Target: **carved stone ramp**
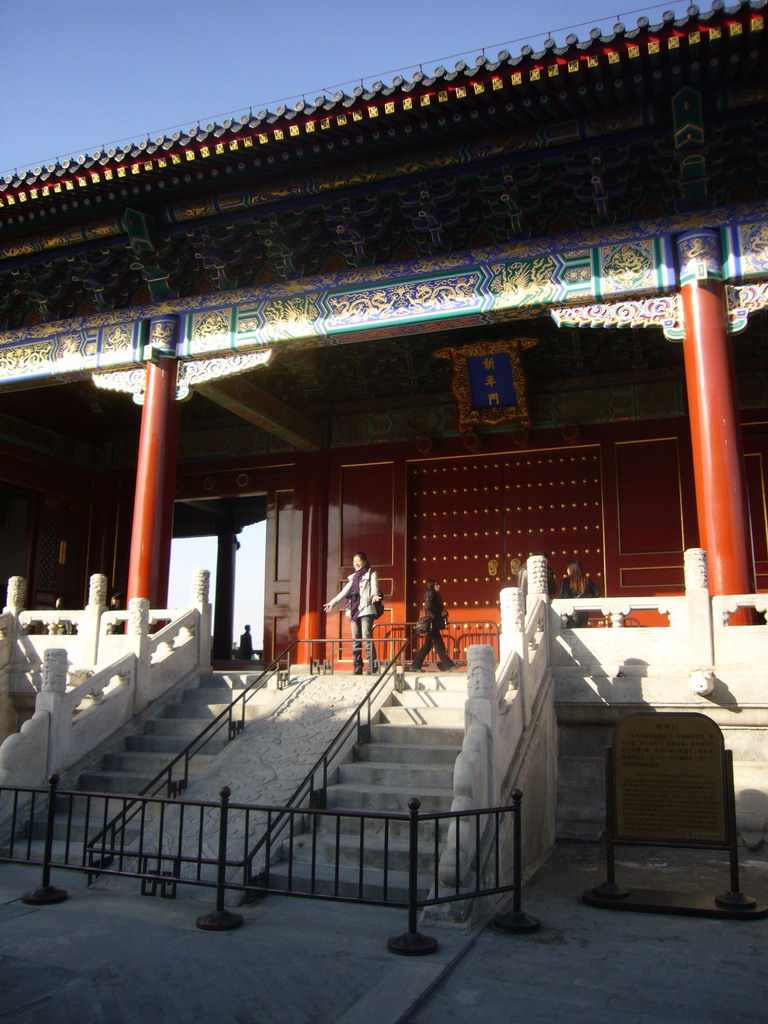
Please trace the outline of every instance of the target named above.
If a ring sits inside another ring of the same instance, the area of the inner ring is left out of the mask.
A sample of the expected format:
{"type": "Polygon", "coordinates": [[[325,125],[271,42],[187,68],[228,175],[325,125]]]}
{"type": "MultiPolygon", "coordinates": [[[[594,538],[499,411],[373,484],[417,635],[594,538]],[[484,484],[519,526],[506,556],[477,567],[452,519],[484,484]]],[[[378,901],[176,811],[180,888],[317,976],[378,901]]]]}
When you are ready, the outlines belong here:
{"type": "Polygon", "coordinates": [[[264,715],[249,724],[241,734],[221,752],[204,773],[184,793],[185,798],[197,800],[217,800],[222,786],[228,786],[231,791],[230,803],[284,804],[296,789],[348,719],[375,681],[373,676],[337,675],[294,676],[287,689],[280,691],[282,699],[264,715]]]}

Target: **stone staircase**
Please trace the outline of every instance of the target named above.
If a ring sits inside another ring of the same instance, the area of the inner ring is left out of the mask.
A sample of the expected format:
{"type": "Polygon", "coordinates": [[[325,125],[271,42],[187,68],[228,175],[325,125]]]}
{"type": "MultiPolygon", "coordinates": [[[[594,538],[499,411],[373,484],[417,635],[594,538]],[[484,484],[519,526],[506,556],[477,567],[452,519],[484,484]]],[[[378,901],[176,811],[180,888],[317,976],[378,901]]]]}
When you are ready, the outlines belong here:
{"type": "MultiPolygon", "coordinates": [[[[76,786],[68,787],[88,793],[136,795],[146,786],[237,697],[255,676],[254,672],[215,671],[200,677],[196,684],[185,689],[177,699],[167,703],[155,714],[147,718],[137,731],[126,736],[115,750],[103,754],[94,765],[81,772],[76,786]]],[[[54,855],[66,854],[69,860],[79,860],[82,841],[119,810],[118,803],[94,796],[87,800],[84,796],[82,801],[61,798],[54,825],[54,855]],[[69,849],[63,849],[69,836],[69,849]]],[[[229,741],[225,725],[189,763],[190,782],[204,774],[229,741]]],[[[263,687],[251,697],[245,709],[245,719],[250,722],[280,698],[277,691],[263,687]]],[[[23,839],[34,860],[37,852],[42,856],[46,825],[44,816],[37,816],[32,824],[32,836],[23,839]]]]}
{"type": "MultiPolygon", "coordinates": [[[[137,794],[150,782],[242,692],[255,673],[221,672],[217,671],[201,677],[199,683],[186,689],[178,699],[168,703],[156,714],[146,721],[141,732],[126,736],[122,748],[103,755],[100,763],[79,774],[79,788],[86,791],[137,794]]],[[[227,730],[223,729],[206,743],[204,750],[190,761],[190,778],[197,778],[208,769],[216,756],[228,743],[227,730]]],[[[253,720],[275,698],[275,691],[262,688],[249,701],[245,709],[245,721],[253,720]]]]}
{"type": "MultiPolygon", "coordinates": [[[[371,727],[370,741],[356,744],[348,761],[342,764],[326,792],[326,807],[341,812],[388,811],[408,814],[408,799],[418,797],[422,812],[450,811],[453,795],[453,767],[464,737],[465,674],[407,674],[405,690],[394,692],[371,727]]],[[[270,867],[270,886],[288,887],[289,859],[291,876],[290,887],[294,890],[357,895],[360,891],[365,899],[381,899],[383,894],[385,853],[388,867],[386,885],[389,898],[407,898],[408,822],[391,823],[386,838],[382,822],[369,819],[322,817],[315,819],[317,827],[282,843],[282,860],[270,867]]],[[[420,892],[427,893],[432,885],[434,865],[434,842],[426,842],[426,831],[420,831],[420,892]]],[[[440,830],[444,839],[447,823],[440,830]]]]}

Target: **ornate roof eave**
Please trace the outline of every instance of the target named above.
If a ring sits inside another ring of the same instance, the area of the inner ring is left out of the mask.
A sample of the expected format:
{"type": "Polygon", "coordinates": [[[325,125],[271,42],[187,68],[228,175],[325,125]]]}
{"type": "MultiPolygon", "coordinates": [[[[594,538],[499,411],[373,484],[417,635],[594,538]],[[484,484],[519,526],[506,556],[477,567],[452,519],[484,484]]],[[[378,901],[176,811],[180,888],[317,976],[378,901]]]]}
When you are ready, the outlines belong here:
{"type": "Polygon", "coordinates": [[[637,29],[629,31],[618,25],[609,36],[593,30],[588,41],[581,42],[569,35],[566,47],[556,47],[551,39],[540,52],[525,46],[519,58],[506,57],[494,63],[480,56],[473,67],[460,62],[455,72],[429,77],[418,71],[409,82],[403,79],[390,90],[355,90],[352,96],[342,92],[312,108],[300,103],[291,112],[285,108],[197,128],[103,152],[93,153],[7,177],[0,187],[0,210],[24,204],[65,202],[69,193],[88,194],[123,178],[139,182],[148,176],[199,160],[216,159],[241,150],[301,145],[301,140],[325,134],[343,137],[351,130],[358,131],[362,125],[404,113],[410,121],[442,103],[480,104],[491,94],[523,87],[546,88],[550,81],[562,89],[562,79],[575,74],[595,81],[633,61],[661,61],[666,53],[681,61],[694,46],[697,59],[711,59],[738,46],[745,33],[764,33],[763,11],[767,0],[743,0],[730,7],[717,0],[709,13],[703,13],[691,6],[686,17],[675,20],[666,16],[656,25],[641,17],[637,29]],[[441,86],[446,96],[440,99],[441,86]]]}
{"type": "Polygon", "coordinates": [[[751,313],[765,307],[767,254],[764,229],[768,200],[739,209],[648,221],[640,232],[636,224],[616,229],[607,236],[604,229],[549,238],[545,242],[477,249],[438,258],[417,260],[280,284],[260,285],[235,291],[167,300],[139,307],[0,333],[0,382],[13,386],[18,380],[75,379],[94,372],[124,370],[141,365],[146,359],[148,328],[162,317],[179,320],[173,352],[186,363],[296,346],[334,346],[390,336],[420,333],[543,315],[553,309],[565,325],[578,316],[582,325],[605,325],[604,312],[612,307],[646,304],[639,324],[651,326],[646,312],[656,303],[655,325],[674,331],[676,318],[665,298],[680,288],[674,252],[674,235],[722,227],[726,260],[720,272],[727,286],[741,289],[728,300],[735,332],[751,313]]]}

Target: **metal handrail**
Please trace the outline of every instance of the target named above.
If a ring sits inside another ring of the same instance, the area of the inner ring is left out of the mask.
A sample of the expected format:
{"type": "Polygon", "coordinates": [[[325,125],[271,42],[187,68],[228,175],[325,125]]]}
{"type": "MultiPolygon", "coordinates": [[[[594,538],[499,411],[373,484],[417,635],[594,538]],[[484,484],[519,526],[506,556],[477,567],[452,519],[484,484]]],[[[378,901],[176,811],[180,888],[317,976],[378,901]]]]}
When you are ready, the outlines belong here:
{"type": "MultiPolygon", "coordinates": [[[[265,686],[268,678],[276,672],[280,673],[282,663],[287,661],[290,667],[290,654],[300,641],[295,641],[282,652],[222,711],[138,793],[136,797],[148,797],[157,795],[165,785],[167,797],[173,799],[186,789],[189,779],[189,763],[225,724],[225,719],[228,726],[228,741],[234,739],[245,726],[245,706],[255,694],[265,686]],[[181,779],[173,781],[173,769],[183,759],[185,770],[181,779]],[[240,721],[233,721],[233,714],[238,703],[242,705],[240,721]]],[[[91,839],[86,841],[88,848],[95,847],[108,831],[115,835],[118,828],[125,828],[138,811],[138,807],[129,814],[133,806],[129,803],[91,839]]]]}
{"type": "MultiPolygon", "coordinates": [[[[498,658],[498,644],[500,633],[500,624],[486,620],[465,621],[449,619],[445,629],[440,631],[449,654],[453,661],[462,664],[466,662],[465,649],[467,639],[474,643],[491,643],[498,658]]],[[[400,640],[415,653],[424,636],[416,632],[418,626],[412,622],[376,622],[373,627],[373,640],[380,643],[384,641],[400,640]]]]}
{"type": "Polygon", "coordinates": [[[407,645],[403,645],[392,656],[373,685],[362,699],[299,785],[287,800],[283,811],[270,820],[268,828],[245,858],[248,869],[247,875],[251,875],[254,861],[265,845],[270,847],[286,826],[292,811],[305,799],[311,809],[324,808],[328,782],[329,766],[348,741],[354,728],[360,742],[366,742],[371,735],[372,704],[384,689],[390,678],[394,689],[397,684],[396,672],[398,663],[407,645]],[[322,772],[322,786],[315,788],[315,777],[322,772]]]}
{"type": "MultiPolygon", "coordinates": [[[[227,722],[229,729],[229,740],[235,738],[244,727],[245,705],[252,696],[265,685],[269,676],[277,672],[280,680],[285,684],[290,676],[291,665],[296,663],[292,656],[300,645],[339,643],[338,639],[320,638],[294,641],[265,667],[257,678],[214,719],[136,795],[142,797],[155,796],[165,787],[167,797],[172,799],[178,797],[188,785],[189,763],[195,755],[227,722]],[[183,759],[184,773],[181,779],[173,781],[173,768],[183,759]],[[232,722],[233,713],[237,704],[242,704],[240,721],[232,722]]],[[[128,804],[89,841],[89,846],[94,848],[101,843],[105,833],[111,832],[114,837],[118,829],[125,828],[138,811],[128,804]]],[[[287,804],[298,799],[303,783],[287,804]]],[[[311,777],[322,760],[322,756],[304,781],[311,777]]],[[[390,665],[397,661],[403,650],[394,656],[390,665]]],[[[368,731],[370,728],[370,716],[369,712],[368,731]]],[[[327,774],[323,789],[327,784],[327,774]]],[[[378,682],[372,689],[376,689],[378,682]]]]}

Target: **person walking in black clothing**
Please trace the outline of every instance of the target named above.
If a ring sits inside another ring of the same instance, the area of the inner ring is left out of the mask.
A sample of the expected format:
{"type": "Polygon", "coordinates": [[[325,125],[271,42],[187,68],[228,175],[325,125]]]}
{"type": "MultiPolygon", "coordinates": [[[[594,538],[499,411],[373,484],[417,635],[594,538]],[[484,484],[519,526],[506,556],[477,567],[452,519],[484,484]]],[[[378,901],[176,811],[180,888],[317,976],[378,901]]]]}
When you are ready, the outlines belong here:
{"type": "Polygon", "coordinates": [[[424,613],[426,620],[427,629],[424,640],[413,661],[412,666],[412,671],[421,671],[424,661],[429,653],[434,648],[438,657],[439,670],[444,671],[450,671],[455,667],[453,662],[448,655],[440,631],[446,624],[446,616],[444,604],[440,594],[440,582],[434,578],[426,581],[426,590],[423,601],[424,613]]]}

